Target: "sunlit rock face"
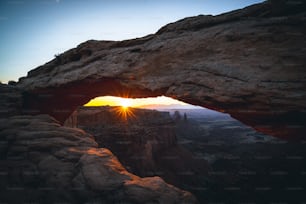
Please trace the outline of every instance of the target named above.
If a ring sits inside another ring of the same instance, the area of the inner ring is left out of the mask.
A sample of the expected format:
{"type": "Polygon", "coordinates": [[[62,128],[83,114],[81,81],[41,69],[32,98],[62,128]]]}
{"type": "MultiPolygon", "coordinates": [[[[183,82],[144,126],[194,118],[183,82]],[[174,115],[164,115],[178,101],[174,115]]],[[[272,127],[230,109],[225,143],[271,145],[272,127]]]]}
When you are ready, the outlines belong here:
{"type": "Polygon", "coordinates": [[[95,96],[111,95],[115,96],[128,95],[132,97],[143,97],[165,95],[190,103],[229,113],[234,117],[260,131],[279,137],[291,139],[304,139],[306,111],[306,74],[305,70],[306,60],[306,38],[305,2],[300,0],[295,1],[285,0],[283,1],[269,1],[239,10],[217,16],[199,16],[184,19],[161,28],[156,34],[137,39],[118,42],[112,41],[98,41],[90,40],[58,56],[53,60],[29,72],[28,76],[19,80],[18,86],[26,91],[24,98],[24,108],[29,112],[38,113],[48,113],[63,122],[77,106],[82,105],[95,96]]]}
{"type": "Polygon", "coordinates": [[[196,199],[188,192],[179,189],[166,183],[159,177],[155,177],[141,178],[130,173],[126,170],[112,153],[107,148],[99,148],[92,135],[89,134],[80,129],[65,127],[61,126],[55,119],[47,115],[38,115],[36,116],[14,116],[4,119],[0,119],[0,170],[1,174],[0,185],[0,201],[3,203],[27,203],[31,202],[52,203],[146,203],[197,203],[196,199]]]}

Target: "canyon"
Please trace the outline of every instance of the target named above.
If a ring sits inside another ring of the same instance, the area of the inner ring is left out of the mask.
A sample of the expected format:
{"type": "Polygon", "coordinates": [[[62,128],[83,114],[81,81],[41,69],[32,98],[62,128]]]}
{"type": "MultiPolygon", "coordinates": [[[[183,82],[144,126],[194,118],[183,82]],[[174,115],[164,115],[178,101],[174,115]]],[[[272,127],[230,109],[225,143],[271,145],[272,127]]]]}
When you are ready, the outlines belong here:
{"type": "Polygon", "coordinates": [[[104,107],[79,107],[65,122],[65,126],[76,127],[80,128],[93,135],[99,146],[104,148],[111,149],[113,153],[117,156],[119,160],[130,172],[142,177],[157,175],[160,176],[169,183],[178,186],[182,186],[197,182],[185,173],[192,172],[199,174],[206,175],[209,169],[208,163],[204,160],[199,160],[195,159],[194,155],[178,143],[176,131],[177,124],[169,112],[162,112],[154,110],[150,110],[134,108],[125,109],[121,107],[113,107],[108,106],[104,107]],[[130,112],[127,117],[122,117],[122,111],[130,112]]]}
{"type": "Polygon", "coordinates": [[[168,113],[132,108],[125,109],[121,107],[79,107],[67,120],[66,124],[68,126],[70,121],[76,121],[76,124],[70,123],[70,125],[80,128],[95,136],[95,140],[99,145],[99,147],[104,147],[112,150],[113,153],[118,156],[118,157],[125,166],[130,166],[131,172],[141,176],[149,176],[144,172],[148,171],[156,175],[156,158],[168,150],[177,146],[177,141],[175,133],[175,126],[174,122],[168,113]],[[129,114],[126,118],[121,115],[128,111],[129,114]]]}

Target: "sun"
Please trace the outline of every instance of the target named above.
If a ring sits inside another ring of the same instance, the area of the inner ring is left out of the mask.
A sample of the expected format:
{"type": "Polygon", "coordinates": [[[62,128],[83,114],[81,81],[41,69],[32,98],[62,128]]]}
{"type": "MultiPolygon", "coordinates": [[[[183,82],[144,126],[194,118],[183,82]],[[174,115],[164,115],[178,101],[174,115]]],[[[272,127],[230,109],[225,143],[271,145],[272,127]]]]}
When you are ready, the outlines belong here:
{"type": "Polygon", "coordinates": [[[125,109],[129,108],[130,106],[131,108],[132,102],[131,100],[126,98],[122,98],[121,100],[120,98],[120,106],[125,109]]]}
{"type": "Polygon", "coordinates": [[[120,106],[115,107],[115,110],[118,115],[125,121],[128,121],[129,118],[134,118],[135,116],[133,112],[133,110],[132,108],[128,108],[130,107],[134,104],[133,103],[132,99],[124,98],[120,98],[119,103],[118,103],[120,106]]]}

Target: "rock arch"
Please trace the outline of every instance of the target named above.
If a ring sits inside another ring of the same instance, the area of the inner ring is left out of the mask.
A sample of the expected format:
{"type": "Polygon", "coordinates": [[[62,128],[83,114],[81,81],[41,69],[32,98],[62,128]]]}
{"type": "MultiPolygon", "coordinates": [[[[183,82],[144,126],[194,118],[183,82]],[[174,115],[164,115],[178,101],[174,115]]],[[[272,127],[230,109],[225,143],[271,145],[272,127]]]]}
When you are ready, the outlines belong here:
{"type": "Polygon", "coordinates": [[[90,40],[58,56],[51,61],[29,72],[27,77],[21,78],[16,85],[24,91],[23,110],[27,113],[48,113],[63,122],[76,107],[85,103],[95,96],[111,95],[115,96],[144,97],[164,95],[189,103],[228,113],[234,117],[258,130],[275,136],[292,139],[303,139],[306,125],[306,73],[305,69],[306,61],[306,38],[305,3],[298,1],[302,5],[292,4],[288,1],[274,11],[272,2],[267,2],[217,16],[201,16],[187,18],[161,28],[156,34],[136,39],[124,41],[98,41],[90,40]]]}

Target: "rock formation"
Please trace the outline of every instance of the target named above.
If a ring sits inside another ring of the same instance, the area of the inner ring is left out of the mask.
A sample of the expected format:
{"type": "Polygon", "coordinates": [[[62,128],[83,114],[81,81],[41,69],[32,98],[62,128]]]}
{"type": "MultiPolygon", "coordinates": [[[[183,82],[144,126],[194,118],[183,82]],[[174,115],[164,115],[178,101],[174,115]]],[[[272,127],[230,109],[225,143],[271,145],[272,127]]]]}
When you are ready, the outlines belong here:
{"type": "Polygon", "coordinates": [[[228,113],[234,117],[258,130],[268,134],[289,139],[304,139],[306,112],[306,74],[305,70],[306,58],[306,38],[306,15],[305,2],[301,0],[284,0],[282,1],[268,1],[239,10],[216,16],[199,16],[184,19],[161,28],[156,34],[136,39],[124,41],[100,41],[90,40],[58,56],[53,60],[29,72],[28,76],[20,79],[17,86],[25,91],[23,101],[24,109],[29,113],[46,113],[51,115],[62,122],[79,106],[96,96],[110,95],[117,96],[142,97],[165,95],[193,104],[228,113]]]}
{"type": "Polygon", "coordinates": [[[0,177],[0,202],[8,203],[35,202],[49,203],[60,202],[84,203],[88,202],[111,203],[196,203],[195,198],[190,194],[166,183],[159,177],[140,178],[128,172],[111,152],[104,148],[98,148],[92,136],[81,130],[61,126],[57,121],[63,123],[76,108],[94,97],[106,95],[137,97],[143,97],[165,95],[193,104],[228,113],[258,130],[275,136],[290,139],[304,139],[306,130],[306,74],[305,70],[306,60],[306,15],[305,2],[301,0],[271,0],[239,10],[216,16],[200,16],[187,18],[161,28],[156,34],[136,39],[118,42],[114,41],[100,41],[90,40],[58,56],[53,60],[29,72],[27,76],[20,79],[17,84],[6,85],[0,84],[0,177]]]}
{"type": "Polygon", "coordinates": [[[1,156],[0,160],[1,164],[0,169],[1,174],[0,187],[0,202],[5,203],[23,203],[30,202],[53,203],[57,202],[84,203],[89,202],[110,203],[196,203],[196,199],[189,193],[178,189],[166,183],[159,177],[154,177],[140,178],[126,171],[117,159],[108,149],[102,148],[97,148],[98,144],[95,141],[92,136],[80,129],[64,127],[51,117],[47,115],[39,115],[35,116],[13,116],[7,119],[0,119],[0,148],[1,156]]]}

